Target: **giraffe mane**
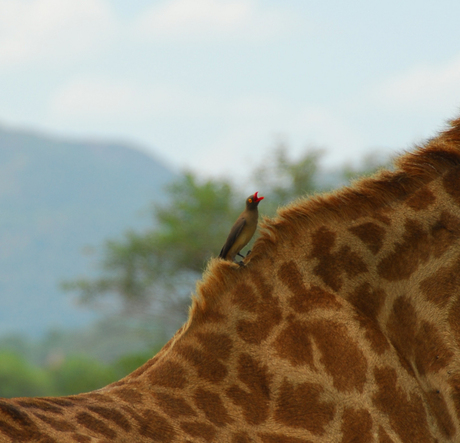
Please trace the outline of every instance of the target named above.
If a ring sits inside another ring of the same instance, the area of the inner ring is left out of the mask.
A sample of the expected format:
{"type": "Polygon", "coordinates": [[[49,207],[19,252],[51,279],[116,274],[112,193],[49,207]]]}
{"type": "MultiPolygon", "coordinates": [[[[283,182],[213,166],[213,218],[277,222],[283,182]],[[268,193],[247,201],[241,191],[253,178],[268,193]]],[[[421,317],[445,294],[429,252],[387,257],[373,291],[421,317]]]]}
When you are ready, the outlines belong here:
{"type": "Polygon", "coordinates": [[[210,315],[214,310],[214,304],[219,294],[250,278],[251,269],[263,257],[274,253],[278,242],[293,239],[300,230],[305,230],[305,223],[312,228],[324,223],[346,219],[353,219],[368,214],[386,206],[397,200],[404,199],[409,194],[440,176],[453,167],[460,165],[460,118],[450,122],[450,127],[421,146],[416,145],[414,150],[396,159],[394,171],[382,170],[373,176],[358,179],[350,185],[328,193],[300,198],[288,205],[279,209],[274,218],[264,217],[260,225],[261,234],[254,244],[250,257],[250,265],[243,267],[231,262],[213,258],[209,262],[202,279],[198,282],[189,317],[188,324],[195,318],[210,315]]]}

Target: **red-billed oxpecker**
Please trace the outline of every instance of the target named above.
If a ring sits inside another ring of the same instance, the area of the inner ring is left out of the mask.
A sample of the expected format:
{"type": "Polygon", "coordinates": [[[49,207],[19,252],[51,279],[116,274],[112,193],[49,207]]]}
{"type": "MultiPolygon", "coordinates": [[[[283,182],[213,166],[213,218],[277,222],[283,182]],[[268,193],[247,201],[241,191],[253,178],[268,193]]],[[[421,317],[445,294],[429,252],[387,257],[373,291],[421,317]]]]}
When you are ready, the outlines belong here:
{"type": "Polygon", "coordinates": [[[246,208],[240,215],[231,229],[227,239],[218,257],[228,260],[233,261],[236,255],[239,255],[240,250],[250,241],[256,230],[258,222],[258,204],[265,197],[258,197],[258,192],[256,192],[247,198],[246,203],[246,208]]]}

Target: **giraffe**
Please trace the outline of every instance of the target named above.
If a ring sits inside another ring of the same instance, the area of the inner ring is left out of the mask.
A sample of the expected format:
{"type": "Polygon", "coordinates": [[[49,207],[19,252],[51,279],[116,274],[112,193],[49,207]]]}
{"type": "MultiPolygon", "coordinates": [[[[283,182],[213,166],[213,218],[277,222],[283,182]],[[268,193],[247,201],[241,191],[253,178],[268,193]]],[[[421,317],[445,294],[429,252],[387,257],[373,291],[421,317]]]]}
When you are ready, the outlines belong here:
{"type": "Polygon", "coordinates": [[[397,159],[395,171],[384,171],[333,193],[300,200],[280,210],[274,219],[263,219],[260,236],[243,266],[216,258],[211,259],[201,281],[197,285],[188,320],[156,356],[122,380],[95,391],[66,397],[0,399],[0,442],[112,442],[345,443],[443,443],[460,441],[460,118],[436,138],[397,159]]]}

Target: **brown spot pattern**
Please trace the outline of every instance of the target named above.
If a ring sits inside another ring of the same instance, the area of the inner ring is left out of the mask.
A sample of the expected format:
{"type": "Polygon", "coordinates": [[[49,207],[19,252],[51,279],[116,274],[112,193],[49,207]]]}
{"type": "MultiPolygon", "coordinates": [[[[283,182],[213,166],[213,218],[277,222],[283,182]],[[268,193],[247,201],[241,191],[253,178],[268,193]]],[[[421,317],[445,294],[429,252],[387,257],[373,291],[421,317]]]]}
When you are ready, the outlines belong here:
{"type": "Polygon", "coordinates": [[[204,379],[212,383],[219,383],[228,375],[228,368],[222,363],[212,354],[208,352],[204,352],[194,346],[185,344],[176,345],[177,352],[186,359],[190,363],[191,363],[196,370],[199,377],[204,379]]]}
{"type": "Polygon", "coordinates": [[[320,320],[311,322],[293,321],[285,329],[281,331],[274,343],[275,348],[279,356],[286,359],[294,366],[305,364],[313,366],[313,349],[311,341],[313,338],[321,354],[320,362],[322,363],[324,371],[333,377],[334,387],[340,391],[351,391],[356,389],[362,393],[366,380],[367,362],[363,353],[355,341],[351,339],[346,326],[338,323],[320,320]]]}
{"type": "Polygon", "coordinates": [[[448,410],[446,402],[442,394],[438,391],[434,390],[427,393],[427,397],[432,411],[435,417],[439,429],[444,436],[449,438],[454,436],[456,429],[448,410]]]}
{"type": "Polygon", "coordinates": [[[237,332],[240,338],[246,342],[252,344],[259,344],[268,337],[272,329],[282,321],[282,313],[279,304],[279,300],[272,295],[273,289],[264,282],[261,276],[254,276],[253,279],[257,292],[246,285],[238,285],[236,290],[245,292],[244,294],[238,293],[233,293],[233,300],[236,300],[237,305],[241,307],[241,302],[251,296],[253,301],[243,310],[256,314],[256,320],[239,320],[237,326],[237,332]]]}
{"type": "Polygon", "coordinates": [[[201,422],[184,422],[186,423],[181,423],[180,427],[188,434],[193,437],[201,438],[207,442],[211,442],[215,441],[216,433],[216,429],[212,426],[208,424],[201,422]]]}
{"type": "Polygon", "coordinates": [[[360,274],[368,271],[367,267],[364,262],[356,252],[352,251],[350,247],[346,245],[341,247],[336,253],[332,253],[331,251],[335,244],[337,234],[323,226],[313,233],[312,238],[312,247],[311,258],[315,258],[319,261],[312,271],[322,279],[325,284],[335,291],[339,291],[343,284],[342,274],[346,273],[348,277],[353,278],[360,274]]]}
{"type": "Polygon", "coordinates": [[[279,390],[279,394],[276,400],[276,406],[274,414],[275,420],[284,425],[295,428],[304,428],[316,435],[323,435],[326,427],[334,417],[335,411],[335,405],[330,402],[324,402],[319,399],[323,389],[319,384],[303,383],[296,386],[285,379],[279,390]]]}
{"type": "Polygon", "coordinates": [[[391,426],[399,436],[401,440],[405,442],[432,443],[432,439],[429,432],[425,411],[422,400],[419,396],[405,392],[397,384],[397,378],[396,371],[392,368],[376,368],[374,371],[375,380],[379,391],[374,395],[373,400],[375,406],[387,415],[391,426]],[[417,422],[417,426],[413,425],[417,422]]]}
{"type": "Polygon", "coordinates": [[[278,276],[280,280],[293,294],[289,301],[290,306],[295,312],[306,313],[314,309],[339,309],[341,306],[336,297],[332,294],[314,285],[308,288],[306,287],[301,274],[297,266],[292,260],[283,264],[278,271],[278,276]]]}
{"type": "Polygon", "coordinates": [[[443,185],[445,190],[455,201],[460,206],[460,181],[459,177],[460,177],[459,167],[450,169],[444,176],[443,179],[443,185]]]}
{"type": "Polygon", "coordinates": [[[362,392],[367,379],[367,360],[356,342],[351,338],[345,325],[323,320],[312,323],[312,335],[314,336],[316,344],[322,355],[320,361],[323,365],[325,371],[333,377],[334,387],[338,390],[344,392],[350,392],[354,390],[362,392]]]}
{"type": "Polygon", "coordinates": [[[420,288],[427,300],[441,307],[445,307],[446,305],[453,296],[457,294],[457,291],[460,284],[460,259],[457,259],[452,266],[443,267],[433,274],[421,281],[420,288]]]}
{"type": "Polygon", "coordinates": [[[286,359],[294,366],[304,365],[307,364],[311,367],[313,367],[313,349],[311,341],[311,328],[305,321],[292,321],[287,327],[280,332],[274,343],[274,347],[276,350],[279,357],[286,359]]]}
{"type": "Polygon", "coordinates": [[[282,434],[269,434],[265,433],[267,434],[259,434],[260,437],[263,443],[311,443],[311,441],[294,437],[290,437],[282,434]]]}
{"type": "Polygon", "coordinates": [[[368,248],[374,255],[378,253],[382,247],[385,235],[385,229],[380,226],[372,222],[368,222],[349,228],[349,231],[359,238],[368,248]]]}
{"type": "Polygon", "coordinates": [[[76,416],[76,421],[81,425],[92,431],[102,435],[110,439],[114,439],[117,435],[115,431],[110,428],[101,420],[86,412],[79,412],[76,416]]]}
{"type": "Polygon", "coordinates": [[[427,208],[431,205],[435,203],[436,199],[435,195],[425,186],[415,193],[405,201],[406,205],[413,209],[417,211],[423,210],[427,208]]]}
{"type": "Polygon", "coordinates": [[[387,330],[390,340],[398,352],[408,360],[410,361],[413,355],[415,344],[415,338],[417,330],[417,316],[413,306],[407,297],[401,296],[395,300],[387,325],[387,330]]]}
{"type": "Polygon", "coordinates": [[[239,380],[246,385],[246,389],[242,389],[239,385],[234,385],[227,389],[226,394],[234,403],[242,408],[245,420],[250,424],[260,424],[267,420],[269,412],[269,405],[271,394],[270,386],[271,380],[267,367],[256,360],[248,354],[242,354],[239,358],[237,367],[239,380]]]}
{"type": "Polygon", "coordinates": [[[181,416],[195,416],[197,415],[193,408],[189,405],[185,399],[162,392],[153,392],[152,394],[155,399],[158,403],[162,409],[164,413],[171,417],[171,418],[176,419],[181,416]]]}
{"type": "Polygon", "coordinates": [[[449,312],[448,321],[450,328],[457,343],[457,346],[460,346],[460,320],[459,322],[460,316],[460,297],[457,297],[456,301],[452,305],[449,312]]]}
{"type": "Polygon", "coordinates": [[[152,384],[166,387],[171,388],[184,388],[187,384],[186,373],[181,364],[170,361],[167,362],[160,364],[155,365],[155,366],[150,373],[150,380],[152,384]]]}
{"type": "Polygon", "coordinates": [[[221,427],[227,425],[233,421],[229,416],[225,407],[219,395],[201,388],[200,388],[195,391],[194,399],[196,406],[204,412],[208,420],[216,426],[221,427]]]}
{"type": "Polygon", "coordinates": [[[438,372],[449,364],[453,357],[453,353],[447,347],[443,341],[437,329],[433,324],[423,321],[420,326],[419,332],[416,337],[416,348],[415,363],[420,375],[423,375],[430,372],[438,372]]]}
{"type": "Polygon", "coordinates": [[[442,256],[460,237],[460,219],[447,211],[443,211],[440,217],[431,229],[431,234],[433,241],[433,255],[437,258],[442,256]]]}
{"type": "Polygon", "coordinates": [[[372,419],[369,412],[363,409],[356,410],[351,408],[346,408],[343,413],[342,420],[342,438],[341,443],[369,443],[373,442],[372,429],[372,419]]]}
{"type": "Polygon", "coordinates": [[[389,281],[398,281],[407,279],[417,270],[420,265],[428,260],[430,255],[430,244],[427,232],[426,233],[418,221],[410,219],[405,222],[405,231],[401,242],[397,242],[394,247],[394,251],[390,253],[380,261],[377,267],[379,275],[389,281]]]}

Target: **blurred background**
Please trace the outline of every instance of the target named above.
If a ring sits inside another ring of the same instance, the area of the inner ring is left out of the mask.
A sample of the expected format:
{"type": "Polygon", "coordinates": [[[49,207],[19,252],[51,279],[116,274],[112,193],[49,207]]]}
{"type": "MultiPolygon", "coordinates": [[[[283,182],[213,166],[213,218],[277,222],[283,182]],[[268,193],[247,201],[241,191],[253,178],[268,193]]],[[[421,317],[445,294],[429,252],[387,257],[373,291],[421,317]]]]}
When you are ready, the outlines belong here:
{"type": "Polygon", "coordinates": [[[359,176],[391,164],[391,158],[434,135],[460,112],[460,55],[458,18],[460,3],[448,0],[352,2],[293,0],[278,1],[236,0],[0,0],[0,396],[64,395],[96,389],[126,375],[156,353],[187,317],[190,296],[209,258],[217,255],[237,214],[243,210],[245,198],[256,190],[266,197],[259,208],[261,215],[274,216],[277,207],[298,197],[339,187],[359,176]]]}

